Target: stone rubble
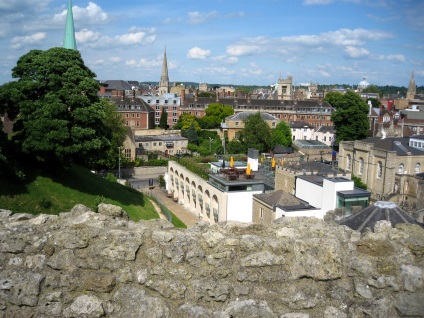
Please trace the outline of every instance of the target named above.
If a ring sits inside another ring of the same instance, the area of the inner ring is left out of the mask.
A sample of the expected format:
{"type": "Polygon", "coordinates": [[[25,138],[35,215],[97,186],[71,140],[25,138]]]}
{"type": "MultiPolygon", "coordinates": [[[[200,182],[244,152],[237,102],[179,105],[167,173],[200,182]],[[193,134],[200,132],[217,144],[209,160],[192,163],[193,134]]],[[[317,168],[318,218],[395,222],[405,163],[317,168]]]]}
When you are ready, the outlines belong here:
{"type": "Polygon", "coordinates": [[[173,317],[238,318],[268,317],[273,318],[301,318],[424,317],[424,229],[416,225],[399,225],[394,229],[386,222],[381,222],[374,230],[361,234],[346,227],[311,218],[288,218],[276,220],[270,227],[232,222],[211,225],[200,223],[187,229],[177,229],[165,220],[132,222],[123,210],[117,207],[101,204],[97,213],[82,205],[77,205],[69,212],[56,216],[48,215],[14,214],[10,211],[0,209],[0,318],[17,317],[82,317],[86,318],[109,317],[138,317],[161,318],[173,317]]]}

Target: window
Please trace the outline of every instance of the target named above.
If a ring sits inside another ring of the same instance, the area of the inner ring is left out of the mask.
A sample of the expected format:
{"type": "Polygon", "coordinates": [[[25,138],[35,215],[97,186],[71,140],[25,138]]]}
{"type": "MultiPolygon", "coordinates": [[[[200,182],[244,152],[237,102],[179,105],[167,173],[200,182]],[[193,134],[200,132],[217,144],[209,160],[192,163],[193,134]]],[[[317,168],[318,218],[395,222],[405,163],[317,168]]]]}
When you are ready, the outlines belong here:
{"type": "Polygon", "coordinates": [[[318,140],[318,136],[317,135],[315,140],[318,140]]]}
{"type": "Polygon", "coordinates": [[[156,112],[155,114],[156,116],[160,116],[160,112],[156,112]]]}
{"type": "Polygon", "coordinates": [[[324,143],[326,140],[327,142],[327,139],[325,135],[323,138],[324,143]]]}
{"type": "Polygon", "coordinates": [[[274,121],[272,124],[272,127],[275,127],[276,125],[276,123],[274,121]]]}
{"type": "Polygon", "coordinates": [[[417,163],[415,166],[415,173],[420,173],[420,163],[417,163]]]}
{"type": "Polygon", "coordinates": [[[160,110],[160,106],[158,104],[156,107],[156,110],[160,110]]]}
{"type": "Polygon", "coordinates": [[[149,147],[149,143],[147,141],[145,144],[146,149],[147,148],[149,147]]]}
{"type": "Polygon", "coordinates": [[[138,112],[136,115],[137,118],[140,118],[140,114],[138,112]]]}
{"type": "Polygon", "coordinates": [[[379,161],[377,167],[377,178],[381,178],[382,176],[382,169],[383,171],[382,167],[382,163],[379,161]]]}
{"type": "Polygon", "coordinates": [[[159,100],[156,100],[156,104],[159,104],[159,100]]]}
{"type": "Polygon", "coordinates": [[[131,114],[131,118],[134,118],[135,116],[135,114],[131,114]]]}
{"type": "Polygon", "coordinates": [[[401,164],[399,164],[398,169],[398,174],[403,174],[404,172],[404,166],[401,162],[401,164]]]}
{"type": "Polygon", "coordinates": [[[168,100],[165,100],[165,104],[168,104],[168,100]]]}
{"type": "Polygon", "coordinates": [[[260,218],[262,219],[264,215],[264,208],[260,207],[260,218]]]}
{"type": "Polygon", "coordinates": [[[153,146],[155,146],[156,148],[157,144],[156,141],[155,143],[154,141],[153,146]]]}
{"type": "Polygon", "coordinates": [[[125,125],[128,126],[129,124],[129,122],[127,121],[125,121],[125,125]]]}
{"type": "Polygon", "coordinates": [[[127,112],[125,115],[126,118],[129,118],[129,114],[127,112]]]}
{"type": "Polygon", "coordinates": [[[239,126],[239,122],[235,122],[235,126],[239,126]]]}
{"type": "Polygon", "coordinates": [[[140,126],[140,122],[138,121],[136,121],[136,126],[140,126]]]}
{"type": "Polygon", "coordinates": [[[346,168],[347,170],[351,170],[351,156],[349,153],[347,156],[347,163],[346,168]]]}
{"type": "Polygon", "coordinates": [[[175,111],[173,114],[173,117],[177,117],[177,113],[175,111]]]}
{"type": "Polygon", "coordinates": [[[131,149],[125,149],[125,157],[127,158],[131,158],[131,149]]]}
{"type": "Polygon", "coordinates": [[[359,158],[359,165],[358,174],[361,175],[363,174],[364,164],[364,160],[361,156],[361,158],[359,158]]]}

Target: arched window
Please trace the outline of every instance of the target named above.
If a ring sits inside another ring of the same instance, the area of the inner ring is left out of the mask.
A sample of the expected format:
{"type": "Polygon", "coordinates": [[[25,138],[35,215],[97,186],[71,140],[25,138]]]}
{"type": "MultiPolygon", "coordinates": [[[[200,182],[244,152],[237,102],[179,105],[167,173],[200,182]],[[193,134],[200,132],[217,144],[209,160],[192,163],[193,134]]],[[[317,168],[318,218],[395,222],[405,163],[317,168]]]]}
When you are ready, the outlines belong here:
{"type": "Polygon", "coordinates": [[[382,173],[383,167],[382,169],[382,164],[379,160],[378,164],[377,177],[377,178],[381,178],[382,177],[382,173]]]}
{"type": "Polygon", "coordinates": [[[420,173],[420,165],[421,167],[420,163],[417,163],[415,166],[415,173],[420,173]]]}
{"type": "Polygon", "coordinates": [[[404,172],[404,166],[401,162],[401,164],[399,164],[398,169],[398,174],[403,174],[404,172]]]}
{"type": "Polygon", "coordinates": [[[361,175],[363,174],[364,166],[364,160],[361,156],[359,159],[359,165],[358,174],[361,175]]]}
{"type": "Polygon", "coordinates": [[[346,169],[349,170],[351,170],[351,157],[349,153],[347,156],[347,165],[346,169]]]}

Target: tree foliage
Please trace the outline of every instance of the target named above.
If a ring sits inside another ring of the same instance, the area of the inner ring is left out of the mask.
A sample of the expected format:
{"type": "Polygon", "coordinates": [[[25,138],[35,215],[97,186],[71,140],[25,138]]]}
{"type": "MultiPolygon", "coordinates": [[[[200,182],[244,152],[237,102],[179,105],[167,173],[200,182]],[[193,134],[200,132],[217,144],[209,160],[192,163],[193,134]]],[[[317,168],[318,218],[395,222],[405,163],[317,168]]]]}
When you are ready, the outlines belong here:
{"type": "Polygon", "coordinates": [[[162,112],[160,117],[159,126],[161,128],[166,130],[168,127],[168,116],[167,112],[164,107],[162,110],[162,112]]]}
{"type": "Polygon", "coordinates": [[[382,92],[379,88],[378,86],[374,85],[370,85],[361,91],[364,93],[378,93],[381,98],[382,92]]]}
{"type": "Polygon", "coordinates": [[[180,116],[177,122],[173,127],[173,129],[177,129],[186,130],[192,125],[194,125],[196,131],[198,131],[201,129],[197,120],[197,119],[194,115],[185,113],[180,116]]]}
{"type": "Polygon", "coordinates": [[[1,89],[0,104],[5,104],[9,114],[19,114],[14,125],[15,134],[13,139],[19,146],[23,153],[34,156],[38,161],[46,163],[57,163],[66,167],[74,161],[88,165],[88,161],[92,162],[104,155],[110,146],[111,131],[105,124],[106,112],[97,95],[99,88],[98,82],[94,79],[95,75],[90,69],[86,67],[78,51],[61,48],[53,48],[46,51],[33,50],[19,58],[17,64],[12,70],[12,77],[18,80],[7,84],[1,89]]]}
{"type": "Polygon", "coordinates": [[[230,105],[226,105],[217,103],[210,103],[205,110],[205,116],[199,119],[199,123],[202,129],[208,129],[219,128],[222,121],[224,121],[226,117],[230,116],[234,114],[234,109],[230,105]]]}
{"type": "Polygon", "coordinates": [[[272,147],[271,131],[267,123],[263,119],[259,112],[249,116],[245,119],[244,126],[244,130],[240,131],[239,138],[240,141],[246,149],[249,148],[253,148],[257,149],[261,152],[267,151],[272,147]]]}
{"type": "Polygon", "coordinates": [[[336,142],[338,143],[345,140],[360,140],[366,138],[368,134],[369,124],[368,114],[369,108],[366,102],[356,93],[352,91],[348,91],[346,94],[334,93],[332,94],[341,94],[332,96],[327,98],[330,93],[323,99],[328,102],[337,109],[331,116],[336,132],[336,142]]]}
{"type": "Polygon", "coordinates": [[[187,129],[185,129],[181,131],[181,135],[184,137],[188,138],[188,143],[197,145],[198,143],[198,136],[194,123],[187,129]]]}
{"type": "Polygon", "coordinates": [[[271,132],[272,140],[272,146],[282,145],[287,147],[291,146],[292,142],[292,135],[290,126],[284,121],[280,121],[276,126],[271,132]]]}

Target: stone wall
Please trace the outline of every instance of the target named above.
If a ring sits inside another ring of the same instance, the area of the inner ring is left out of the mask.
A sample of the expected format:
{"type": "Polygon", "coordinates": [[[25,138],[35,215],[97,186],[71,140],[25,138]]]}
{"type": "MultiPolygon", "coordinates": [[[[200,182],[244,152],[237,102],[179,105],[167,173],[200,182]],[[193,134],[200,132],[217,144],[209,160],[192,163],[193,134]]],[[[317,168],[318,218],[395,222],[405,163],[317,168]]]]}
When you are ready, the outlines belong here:
{"type": "Polygon", "coordinates": [[[347,228],[312,218],[288,218],[278,220],[266,228],[259,225],[236,223],[221,223],[210,226],[202,223],[184,230],[175,228],[164,220],[143,221],[136,223],[127,220],[121,210],[107,205],[99,206],[98,214],[78,204],[71,212],[57,216],[45,215],[34,216],[23,214],[12,215],[10,211],[0,210],[0,317],[213,317],[217,318],[256,317],[288,318],[311,317],[422,317],[424,310],[423,266],[424,262],[424,229],[414,225],[403,225],[393,229],[383,222],[376,225],[376,233],[368,232],[361,234],[347,228]]]}

